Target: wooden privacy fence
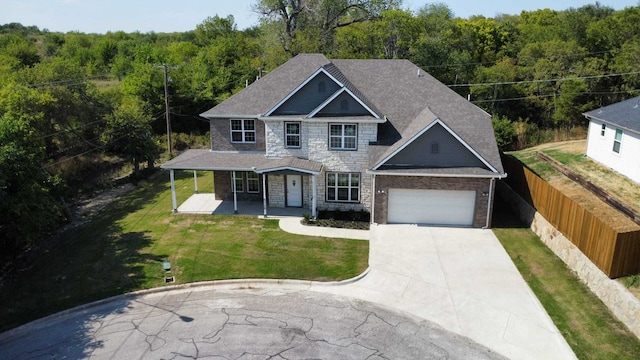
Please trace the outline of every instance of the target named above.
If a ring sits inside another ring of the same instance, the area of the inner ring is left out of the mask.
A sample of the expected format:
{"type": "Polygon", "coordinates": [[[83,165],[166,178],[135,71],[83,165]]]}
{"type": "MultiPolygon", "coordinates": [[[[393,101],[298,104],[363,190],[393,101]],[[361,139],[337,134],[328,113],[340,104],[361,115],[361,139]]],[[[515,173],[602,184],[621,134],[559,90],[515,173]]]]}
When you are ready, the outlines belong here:
{"type": "Polygon", "coordinates": [[[618,232],[602,220],[549,184],[511,156],[503,155],[502,159],[505,170],[508,174],[506,181],[508,185],[530,204],[548,221],[587,256],[598,267],[611,278],[640,273],[640,231],[618,232]]]}

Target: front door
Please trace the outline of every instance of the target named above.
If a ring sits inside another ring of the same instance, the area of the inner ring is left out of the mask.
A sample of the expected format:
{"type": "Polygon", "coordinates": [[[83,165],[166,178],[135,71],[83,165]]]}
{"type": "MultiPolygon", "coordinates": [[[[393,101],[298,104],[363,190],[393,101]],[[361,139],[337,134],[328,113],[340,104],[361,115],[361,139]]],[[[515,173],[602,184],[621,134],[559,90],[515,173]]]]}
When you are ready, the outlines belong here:
{"type": "Polygon", "coordinates": [[[287,175],[286,179],[287,207],[302,207],[302,175],[287,175]]]}

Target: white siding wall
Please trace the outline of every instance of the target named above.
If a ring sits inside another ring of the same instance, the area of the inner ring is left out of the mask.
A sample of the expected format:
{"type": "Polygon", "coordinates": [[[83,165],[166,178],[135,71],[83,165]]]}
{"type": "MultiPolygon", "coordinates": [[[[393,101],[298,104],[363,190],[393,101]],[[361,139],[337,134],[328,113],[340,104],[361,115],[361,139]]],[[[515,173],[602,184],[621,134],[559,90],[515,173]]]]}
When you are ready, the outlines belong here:
{"type": "Polygon", "coordinates": [[[608,124],[606,126],[605,137],[601,136],[601,132],[602,122],[591,120],[589,125],[586,155],[592,159],[628,177],[634,181],[640,183],[640,135],[626,131],[623,132],[620,149],[620,153],[615,153],[613,149],[616,127],[608,124]]]}

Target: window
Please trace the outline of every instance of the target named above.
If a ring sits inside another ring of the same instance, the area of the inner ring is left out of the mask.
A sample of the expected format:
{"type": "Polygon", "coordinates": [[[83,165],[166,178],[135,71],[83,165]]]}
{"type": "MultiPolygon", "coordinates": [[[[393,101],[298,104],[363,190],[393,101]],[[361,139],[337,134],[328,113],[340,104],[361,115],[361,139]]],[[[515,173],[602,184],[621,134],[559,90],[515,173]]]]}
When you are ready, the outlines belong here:
{"type": "Polygon", "coordinates": [[[352,202],[358,202],[359,200],[360,174],[356,173],[327,173],[327,201],[352,202]]]}
{"type": "Polygon", "coordinates": [[[254,120],[231,120],[231,141],[237,143],[255,143],[256,139],[256,135],[255,124],[254,120]]]}
{"type": "Polygon", "coordinates": [[[439,143],[435,142],[431,144],[431,153],[434,154],[438,154],[439,152],[439,143]]]}
{"type": "Polygon", "coordinates": [[[329,134],[330,150],[357,150],[357,124],[330,124],[329,134]]]}
{"type": "Polygon", "coordinates": [[[624,131],[620,129],[616,129],[615,137],[613,145],[613,150],[615,153],[619,153],[620,151],[621,143],[623,132],[624,131]]]}
{"type": "Polygon", "coordinates": [[[606,124],[602,124],[600,134],[601,137],[604,137],[606,132],[606,124]]]}
{"type": "MultiPolygon", "coordinates": [[[[241,172],[233,172],[231,173],[232,179],[232,186],[235,184],[235,192],[244,192],[243,173],[241,172]]],[[[232,192],[234,189],[232,188],[232,192]]]]}
{"type": "Polygon", "coordinates": [[[260,190],[260,185],[259,174],[252,172],[247,172],[247,192],[252,193],[258,193],[260,190]]]}
{"type": "Polygon", "coordinates": [[[301,148],[300,141],[300,135],[301,131],[300,127],[300,123],[285,123],[285,128],[286,148],[301,148]]]}

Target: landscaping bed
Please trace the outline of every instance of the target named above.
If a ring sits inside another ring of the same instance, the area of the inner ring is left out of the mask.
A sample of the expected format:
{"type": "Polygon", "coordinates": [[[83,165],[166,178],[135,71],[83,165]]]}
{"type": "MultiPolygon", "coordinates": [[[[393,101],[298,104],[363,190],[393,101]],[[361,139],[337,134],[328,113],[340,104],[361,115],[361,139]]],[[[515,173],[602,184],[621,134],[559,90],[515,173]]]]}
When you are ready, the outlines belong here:
{"type": "Polygon", "coordinates": [[[307,215],[302,221],[303,224],[311,226],[329,227],[351,229],[368,230],[370,225],[370,213],[365,211],[343,211],[335,210],[331,211],[327,210],[319,210],[316,219],[312,219],[307,215]]]}

